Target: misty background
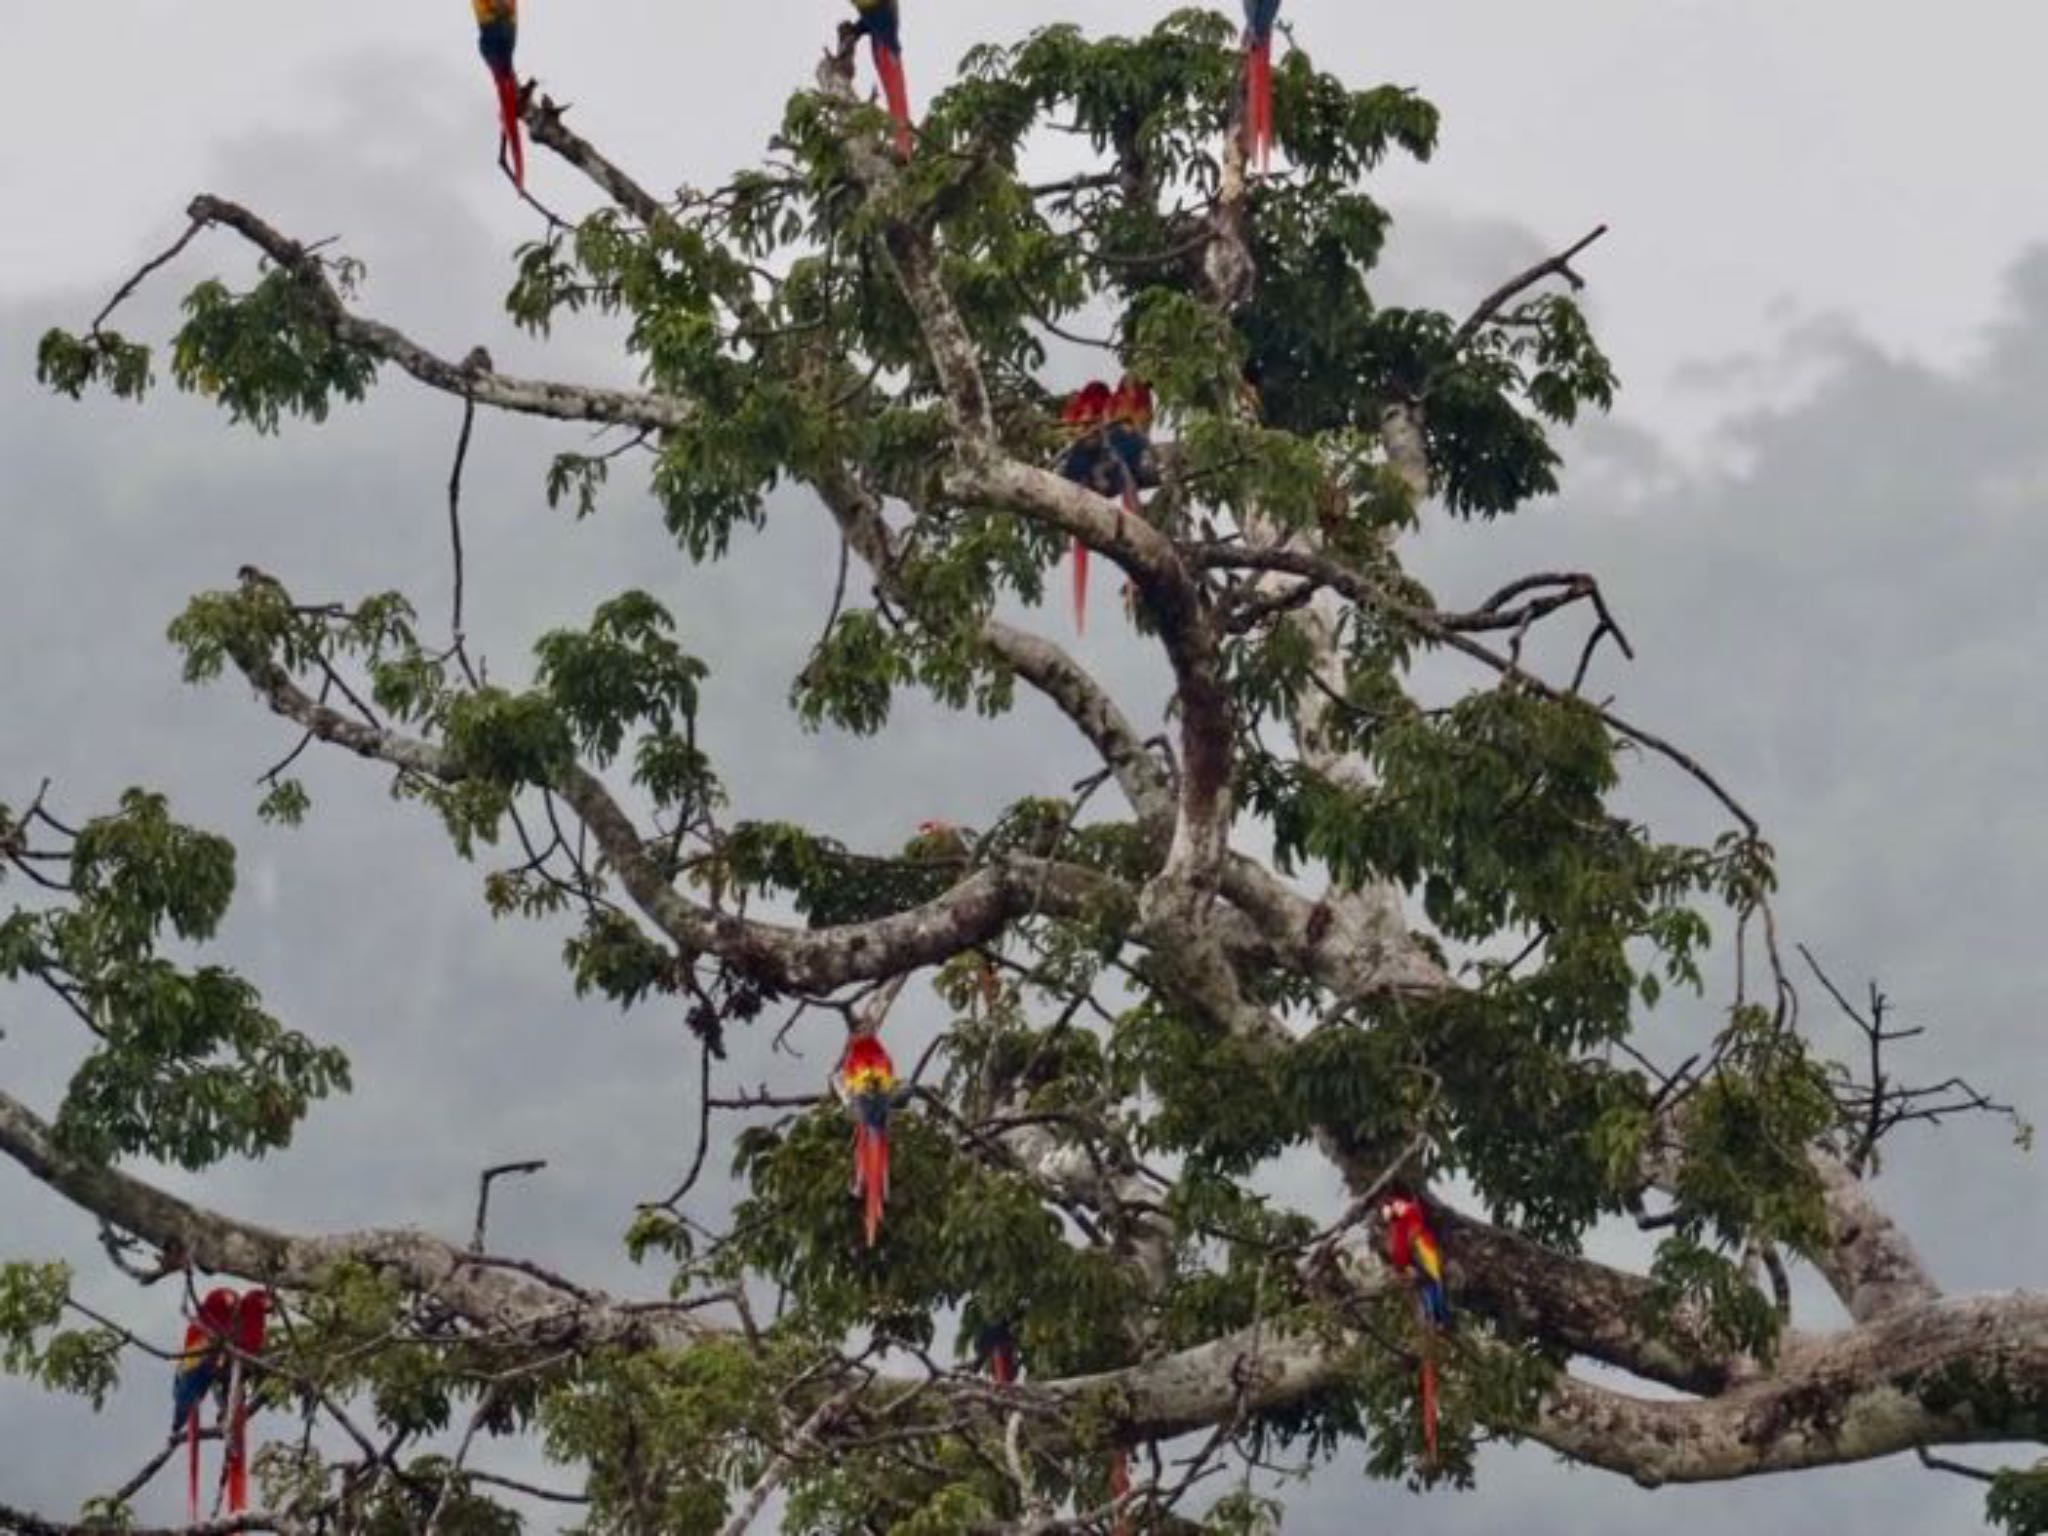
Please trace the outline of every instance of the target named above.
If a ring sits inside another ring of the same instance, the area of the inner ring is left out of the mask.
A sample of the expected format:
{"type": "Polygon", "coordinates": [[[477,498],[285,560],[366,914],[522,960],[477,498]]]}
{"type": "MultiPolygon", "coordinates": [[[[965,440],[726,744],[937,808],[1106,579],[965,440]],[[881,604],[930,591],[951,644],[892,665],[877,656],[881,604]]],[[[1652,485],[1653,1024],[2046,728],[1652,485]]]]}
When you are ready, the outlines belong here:
{"type": "MultiPolygon", "coordinates": [[[[1873,976],[1927,1037],[1897,1064],[1925,1076],[1967,1075],[2040,1118],[2048,1092],[2034,996],[2048,844],[2036,590],[2048,569],[2048,211],[2037,192],[2048,99],[2034,88],[2048,14],[1980,0],[1928,12],[1834,0],[1588,0],[1548,10],[1497,0],[1289,0],[1284,15],[1319,63],[1354,82],[1412,84],[1445,112],[1434,163],[1391,163],[1372,185],[1398,216],[1379,298],[1462,310],[1506,275],[1604,221],[1613,231],[1581,260],[1590,312],[1624,382],[1617,412],[1570,436],[1564,494],[1501,524],[1463,527],[1433,513],[1408,555],[1445,604],[1462,607],[1529,568],[1594,570],[1639,653],[1596,674],[1626,714],[1694,750],[1762,820],[1781,857],[1780,923],[1855,993],[1873,976]]],[[[341,8],[119,0],[89,8],[0,0],[16,69],[0,109],[0,800],[21,805],[47,775],[60,814],[92,815],[137,782],[168,791],[175,814],[236,838],[242,886],[219,946],[288,1024],[350,1051],[356,1092],[317,1109],[288,1153],[166,1184],[245,1218],[311,1231],[411,1222],[464,1239],[482,1165],[527,1156],[551,1166],[495,1193],[493,1243],[620,1290],[658,1290],[618,1244],[635,1202],[667,1193],[693,1151],[697,1056],[677,1017],[574,998],[550,927],[493,920],[429,814],[388,800],[386,773],[330,751],[300,760],[316,805],[303,829],[260,825],[254,781],[294,740],[237,682],[187,689],[162,631],[187,598],[256,563],[311,600],[406,588],[430,631],[447,624],[446,476],[461,407],[386,370],[369,404],[265,440],[168,391],[143,406],[51,398],[32,382],[35,339],[52,324],[82,327],[129,271],[176,236],[194,192],[238,198],[297,239],[332,237],[370,269],[359,304],[450,357],[487,342],[501,368],[597,383],[629,379],[600,325],[540,345],[502,318],[512,246],[540,231],[495,171],[492,102],[466,6],[382,0],[341,8]]],[[[1092,766],[1080,741],[1032,699],[994,725],[903,698],[885,736],[806,735],[781,706],[830,603],[838,547],[822,509],[791,495],[722,567],[690,569],[621,464],[594,521],[546,509],[542,472],[583,430],[480,413],[465,486],[469,633],[504,681],[524,678],[531,638],[630,584],[657,594],[713,669],[700,733],[745,817],[802,816],[855,843],[892,846],[933,815],[975,824],[1018,793],[1058,793],[1092,766]]],[[[816,0],[739,8],[529,0],[519,65],[572,108],[571,122],[656,190],[711,183],[754,159],[846,7],[816,0]]],[[[1975,1529],[1982,1490],[1909,1461],[1650,1494],[1530,1449],[1487,1453],[1476,1493],[1415,1496],[1363,1480],[1355,1454],[1287,1493],[1291,1530],[1371,1528],[1398,1520],[1444,1532],[1803,1531],[1831,1522],[1880,1533],[1975,1529]]],[[[1992,1121],[1893,1142],[1879,1192],[1953,1291],[2048,1284],[2048,1175],[1992,1121]]],[[[168,1371],[137,1359],[104,1415],[0,1381],[0,1501],[62,1517],[126,1477],[162,1443],[168,1371]]],[[[179,1332],[175,1296],[108,1276],[91,1224],[10,1165],[0,1167],[0,1259],[71,1257],[91,1295],[167,1346],[179,1332]]],[[[921,107],[966,47],[1057,19],[1138,31],[1167,5],[905,3],[909,84],[921,107]]],[[[78,1050],[70,1023],[19,987],[0,996],[0,1085],[48,1114],[78,1050]]],[[[252,270],[246,248],[218,233],[198,242],[114,322],[161,343],[191,281],[252,270]]],[[[1156,675],[1100,581],[1084,657],[1144,701],[1156,675]]],[[[1670,836],[1710,833],[1714,808],[1659,766],[1632,772],[1628,801],[1670,836]]],[[[572,216],[592,204],[581,179],[536,149],[529,185],[572,216]]],[[[479,1465],[562,1485],[528,1453],[487,1448],[479,1465]]],[[[139,1506],[145,1519],[179,1514],[175,1468],[139,1506]]],[[[1851,1049],[1811,989],[1806,1018],[1826,1042],[1851,1049]]],[[[762,1060],[759,1039],[735,1037],[735,1074],[762,1060]]],[[[826,1044],[778,1075],[828,1072],[826,1044]]]]}

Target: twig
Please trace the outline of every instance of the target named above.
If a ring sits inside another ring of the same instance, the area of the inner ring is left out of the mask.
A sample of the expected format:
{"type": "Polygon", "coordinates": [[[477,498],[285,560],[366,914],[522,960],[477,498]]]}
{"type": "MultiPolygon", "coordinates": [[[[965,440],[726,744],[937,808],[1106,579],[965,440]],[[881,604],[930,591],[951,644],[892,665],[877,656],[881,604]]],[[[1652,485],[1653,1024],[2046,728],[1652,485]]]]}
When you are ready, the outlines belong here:
{"type": "Polygon", "coordinates": [[[1567,249],[1540,262],[1510,278],[1483,299],[1452,336],[1449,351],[1454,358],[1505,305],[1525,290],[1551,275],[1562,276],[1575,291],[1585,288],[1585,280],[1570,267],[1570,261],[1605,235],[1609,227],[1603,222],[1567,249]]]}
{"type": "Polygon", "coordinates": [[[89,332],[98,336],[102,325],[125,300],[133,295],[151,274],[177,257],[205,226],[205,221],[197,218],[191,220],[183,234],[167,249],[144,264],[123,283],[89,325],[89,332]]]}
{"type": "Polygon", "coordinates": [[[518,1175],[530,1175],[548,1167],[546,1160],[534,1159],[496,1165],[485,1169],[480,1176],[476,1215],[471,1247],[472,1254],[482,1254],[485,1242],[489,1199],[493,1181],[501,1176],[518,1175]]]}

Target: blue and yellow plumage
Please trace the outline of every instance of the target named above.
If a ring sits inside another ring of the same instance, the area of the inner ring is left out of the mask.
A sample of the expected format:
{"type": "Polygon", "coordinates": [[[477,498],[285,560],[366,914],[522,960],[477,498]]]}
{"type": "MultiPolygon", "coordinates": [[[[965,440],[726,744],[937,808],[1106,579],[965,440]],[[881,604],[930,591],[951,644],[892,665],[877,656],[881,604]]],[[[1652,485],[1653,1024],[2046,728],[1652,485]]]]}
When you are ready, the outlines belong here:
{"type": "Polygon", "coordinates": [[[889,1120],[899,1095],[899,1084],[890,1056],[874,1033],[856,1035],[849,1040],[838,1076],[838,1090],[854,1123],[854,1169],[852,1189],[863,1205],[863,1229],[866,1245],[872,1249],[879,1237],[889,1186],[889,1120]]]}
{"type": "Polygon", "coordinates": [[[1425,1452],[1429,1463],[1436,1463],[1438,1451],[1438,1391],[1434,1337],[1451,1329],[1451,1312],[1444,1284],[1444,1270],[1441,1250],[1420,1201],[1399,1194],[1385,1201],[1380,1212],[1385,1222],[1389,1264],[1415,1282],[1420,1309],[1426,1326],[1421,1363],[1420,1390],[1425,1452]]]}
{"type": "Polygon", "coordinates": [[[184,1346],[177,1358],[173,1384],[173,1438],[184,1431],[188,1442],[188,1516],[193,1523],[200,1519],[200,1410],[207,1397],[225,1389],[232,1359],[227,1345],[234,1329],[238,1297],[232,1289],[216,1288],[202,1299],[186,1330],[184,1346]]]}

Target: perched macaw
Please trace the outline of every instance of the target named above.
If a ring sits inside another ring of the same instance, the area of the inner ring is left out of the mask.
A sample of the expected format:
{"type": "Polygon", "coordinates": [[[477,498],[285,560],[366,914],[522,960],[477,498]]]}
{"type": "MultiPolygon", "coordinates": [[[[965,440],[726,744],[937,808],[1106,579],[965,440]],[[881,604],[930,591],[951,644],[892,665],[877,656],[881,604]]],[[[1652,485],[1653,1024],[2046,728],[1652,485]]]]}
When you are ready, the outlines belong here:
{"type": "MultiPolygon", "coordinates": [[[[1385,1222],[1390,1265],[1415,1281],[1423,1321],[1432,1334],[1449,1331],[1452,1319],[1444,1284],[1441,1249],[1419,1201],[1397,1194],[1384,1202],[1380,1210],[1385,1222]]],[[[1422,1353],[1420,1398],[1427,1460],[1433,1464],[1437,1456],[1437,1384],[1433,1341],[1426,1336],[1422,1353]]]]}
{"type": "Polygon", "coordinates": [[[908,159],[912,151],[911,120],[900,33],[900,16],[897,0],[851,0],[860,16],[851,31],[854,37],[865,35],[870,39],[873,60],[896,131],[895,142],[899,158],[908,159]]]}
{"type": "Polygon", "coordinates": [[[1116,467],[1124,509],[1135,514],[1139,511],[1136,493],[1139,488],[1154,482],[1149,462],[1150,432],[1155,412],[1152,390],[1144,381],[1125,374],[1110,400],[1107,444],[1116,467]]]}
{"type": "Polygon", "coordinates": [[[1272,138],[1271,91],[1271,52],[1273,35],[1281,0],[1244,0],[1246,68],[1246,124],[1248,136],[1248,158],[1256,158],[1262,170],[1269,164],[1272,138]]]}
{"type": "Polygon", "coordinates": [[[1006,1322],[997,1321],[985,1325],[978,1331],[975,1343],[977,1365],[986,1367],[999,1385],[1013,1384],[1019,1377],[1019,1353],[1014,1333],[1006,1322]]]}
{"type": "Polygon", "coordinates": [[[207,1293],[186,1329],[184,1348],[178,1356],[173,1386],[174,1415],[171,1430],[173,1438],[183,1429],[187,1434],[189,1449],[188,1501],[190,1521],[200,1520],[200,1409],[206,1397],[224,1385],[231,1364],[227,1342],[232,1338],[238,1297],[232,1289],[218,1288],[207,1293]]]}
{"type": "Polygon", "coordinates": [[[889,1186],[889,1118],[899,1099],[900,1088],[890,1056],[878,1037],[871,1032],[854,1035],[848,1042],[835,1085],[854,1123],[854,1167],[851,1192],[862,1201],[866,1245],[872,1249],[878,1238],[889,1186]]]}
{"type": "Polygon", "coordinates": [[[255,1359],[261,1355],[266,1341],[269,1292],[259,1289],[245,1293],[234,1310],[230,1336],[234,1352],[229,1363],[227,1445],[224,1464],[228,1512],[239,1513],[247,1507],[248,1465],[246,1434],[249,1413],[247,1404],[248,1378],[255,1359]]]}
{"type": "Polygon", "coordinates": [[[491,74],[498,96],[501,130],[500,165],[508,164],[515,186],[523,190],[524,164],[520,120],[520,90],[514,64],[517,29],[517,0],[471,0],[479,32],[479,50],[491,74]]]}
{"type": "MultiPolygon", "coordinates": [[[[1108,385],[1095,379],[1069,398],[1062,412],[1062,425],[1071,436],[1057,466],[1063,477],[1099,494],[1104,491],[1110,459],[1105,435],[1114,396],[1108,385]]],[[[1077,633],[1085,632],[1089,550],[1078,536],[1072,542],[1073,596],[1077,633]]]]}

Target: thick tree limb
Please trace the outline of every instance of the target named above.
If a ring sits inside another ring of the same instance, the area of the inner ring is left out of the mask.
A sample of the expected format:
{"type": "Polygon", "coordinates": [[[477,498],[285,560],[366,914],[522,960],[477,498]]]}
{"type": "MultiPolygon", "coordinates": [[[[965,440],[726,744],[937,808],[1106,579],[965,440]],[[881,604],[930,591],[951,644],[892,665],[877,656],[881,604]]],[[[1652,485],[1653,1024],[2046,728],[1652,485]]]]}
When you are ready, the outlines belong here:
{"type": "MultiPolygon", "coordinates": [[[[641,913],[686,954],[711,954],[739,972],[777,990],[822,993],[856,981],[881,979],[941,961],[996,937],[1008,923],[1030,911],[1060,912],[1115,891],[1109,881],[1077,867],[1005,856],[978,870],[933,902],[866,923],[815,929],[801,929],[749,920],[701,906],[682,895],[661,871],[652,847],[599,778],[573,764],[559,773],[552,787],[579,817],[641,913]]],[[[305,694],[274,661],[245,655],[235,660],[275,712],[325,741],[362,756],[443,782],[459,782],[466,773],[442,746],[348,717],[305,694]]]]}

